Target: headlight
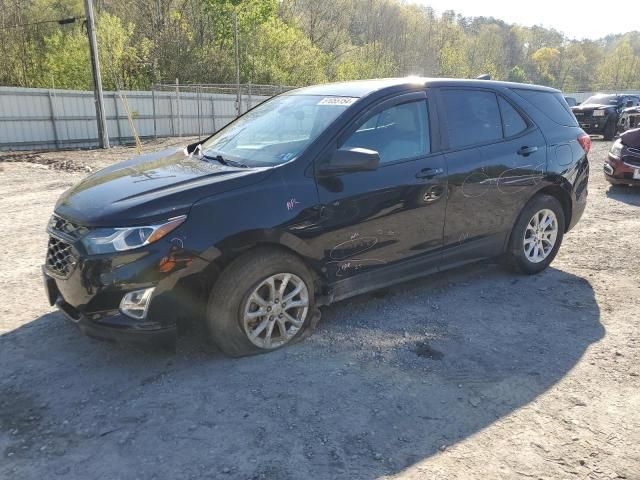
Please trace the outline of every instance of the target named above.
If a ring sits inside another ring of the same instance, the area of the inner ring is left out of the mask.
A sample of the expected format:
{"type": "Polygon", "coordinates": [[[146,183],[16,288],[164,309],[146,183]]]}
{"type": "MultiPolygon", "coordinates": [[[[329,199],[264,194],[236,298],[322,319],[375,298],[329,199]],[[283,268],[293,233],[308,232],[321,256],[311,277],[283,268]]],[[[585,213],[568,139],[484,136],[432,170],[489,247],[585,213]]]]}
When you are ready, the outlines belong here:
{"type": "Polygon", "coordinates": [[[610,155],[614,156],[616,158],[620,158],[623,145],[621,139],[617,139],[613,144],[610,150],[610,155]]]}
{"type": "Polygon", "coordinates": [[[594,110],[593,112],[593,116],[596,117],[601,117],[605,116],[605,110],[594,110]]]}
{"type": "Polygon", "coordinates": [[[112,253],[118,251],[125,251],[141,247],[157,241],[179,226],[185,221],[186,216],[182,216],[173,218],[164,223],[146,226],[141,226],[121,228],[104,228],[93,230],[86,234],[81,241],[89,254],[93,254],[112,253]]]}

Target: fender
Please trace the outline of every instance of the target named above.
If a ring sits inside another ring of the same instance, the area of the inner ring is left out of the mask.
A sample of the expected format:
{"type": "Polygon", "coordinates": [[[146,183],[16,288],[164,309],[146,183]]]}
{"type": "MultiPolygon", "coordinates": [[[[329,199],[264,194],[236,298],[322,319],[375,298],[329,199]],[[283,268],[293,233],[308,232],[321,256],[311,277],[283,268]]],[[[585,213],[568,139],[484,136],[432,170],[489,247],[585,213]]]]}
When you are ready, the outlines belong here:
{"type": "Polygon", "coordinates": [[[208,264],[214,263],[221,269],[243,252],[260,245],[277,245],[293,252],[302,258],[315,269],[322,257],[324,252],[314,249],[311,240],[314,230],[319,229],[320,211],[315,180],[302,174],[296,175],[287,175],[292,168],[288,164],[275,168],[272,175],[246,189],[226,192],[205,198],[195,203],[184,226],[187,231],[185,244],[208,264]]]}

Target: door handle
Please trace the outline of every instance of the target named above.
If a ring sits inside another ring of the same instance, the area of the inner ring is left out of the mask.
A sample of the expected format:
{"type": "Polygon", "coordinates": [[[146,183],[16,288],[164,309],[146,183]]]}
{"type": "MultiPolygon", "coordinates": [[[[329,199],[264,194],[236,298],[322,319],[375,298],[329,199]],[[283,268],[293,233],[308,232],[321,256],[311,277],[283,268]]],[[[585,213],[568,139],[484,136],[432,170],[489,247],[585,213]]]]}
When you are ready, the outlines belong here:
{"type": "Polygon", "coordinates": [[[522,146],[517,152],[517,154],[525,157],[537,151],[538,147],[533,146],[535,147],[522,146]]]}
{"type": "Polygon", "coordinates": [[[444,169],[442,168],[424,168],[417,173],[416,173],[415,177],[417,178],[426,179],[430,179],[435,177],[444,173],[444,169]]]}

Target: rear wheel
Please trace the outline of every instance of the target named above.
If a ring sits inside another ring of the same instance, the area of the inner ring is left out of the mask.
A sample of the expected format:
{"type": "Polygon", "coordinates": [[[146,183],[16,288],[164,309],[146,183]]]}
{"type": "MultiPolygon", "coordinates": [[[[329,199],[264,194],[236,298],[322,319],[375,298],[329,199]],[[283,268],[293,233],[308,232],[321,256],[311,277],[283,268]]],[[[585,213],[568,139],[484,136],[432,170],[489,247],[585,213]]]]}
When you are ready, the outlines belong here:
{"type": "Polygon", "coordinates": [[[225,354],[235,357],[268,352],[289,344],[299,338],[308,325],[315,307],[313,282],[312,277],[305,265],[294,256],[276,249],[260,249],[239,258],[224,270],[210,295],[207,311],[207,323],[212,340],[225,354]]]}
{"type": "Polygon", "coordinates": [[[540,194],[534,197],[525,207],[521,213],[512,231],[507,254],[508,263],[516,270],[528,274],[538,273],[548,267],[555,257],[561,244],[565,227],[564,212],[560,203],[554,196],[540,194]]]}

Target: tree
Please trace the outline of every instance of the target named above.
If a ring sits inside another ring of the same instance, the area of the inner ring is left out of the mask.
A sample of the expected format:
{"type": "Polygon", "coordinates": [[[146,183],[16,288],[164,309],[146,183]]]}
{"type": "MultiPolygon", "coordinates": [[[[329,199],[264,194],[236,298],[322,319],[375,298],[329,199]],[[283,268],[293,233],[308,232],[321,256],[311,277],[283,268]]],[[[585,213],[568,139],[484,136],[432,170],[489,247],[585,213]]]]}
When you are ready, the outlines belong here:
{"type": "Polygon", "coordinates": [[[530,83],[525,72],[520,66],[516,65],[510,69],[508,75],[507,80],[511,82],[524,83],[530,83]]]}
{"type": "Polygon", "coordinates": [[[354,48],[342,57],[335,67],[334,76],[336,80],[347,80],[389,77],[397,70],[390,55],[377,51],[378,47],[372,43],[354,48]]]}
{"type": "MultiPolygon", "coordinates": [[[[96,28],[104,88],[110,90],[121,88],[133,89],[149,87],[149,78],[145,60],[149,50],[148,42],[142,40],[134,47],[133,24],[123,25],[120,19],[107,13],[102,13],[98,19],[96,28]]],[[[80,89],[86,90],[92,89],[92,80],[87,37],[83,27],[79,26],[67,32],[57,31],[45,39],[45,49],[42,61],[40,84],[59,88],[80,89]]]]}
{"type": "Polygon", "coordinates": [[[326,55],[298,30],[287,25],[279,19],[271,19],[258,28],[255,46],[252,50],[250,56],[256,56],[248,60],[252,67],[251,77],[254,82],[268,84],[290,85],[294,86],[325,82],[327,78],[325,74],[326,55]]]}
{"type": "MultiPolygon", "coordinates": [[[[98,39],[105,88],[114,88],[117,82],[125,88],[147,88],[154,82],[172,83],[178,77],[182,83],[235,83],[232,12],[237,14],[241,82],[308,83],[318,81],[415,74],[472,78],[486,72],[496,79],[509,79],[555,86],[565,91],[640,88],[640,32],[611,35],[599,40],[572,41],[554,29],[513,25],[492,17],[465,17],[451,10],[438,15],[432,8],[397,0],[95,0],[97,4],[98,39]]],[[[85,46],[85,34],[79,24],[59,25],[55,22],[21,27],[10,26],[38,21],[82,16],[84,0],[0,0],[0,84],[39,87],[90,88],[90,68],[85,46]]]]}
{"type": "Polygon", "coordinates": [[[558,71],[560,56],[560,51],[556,48],[546,47],[542,47],[535,52],[531,57],[538,74],[538,82],[544,85],[553,86],[556,80],[556,78],[552,72],[556,72],[558,71]]]}

